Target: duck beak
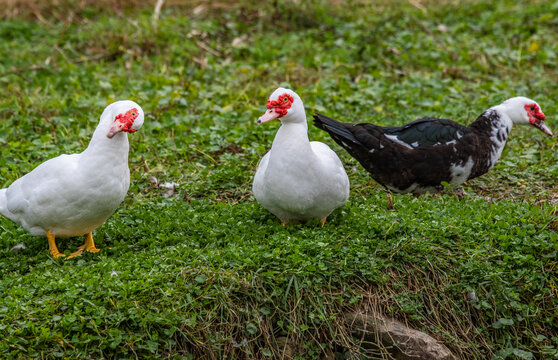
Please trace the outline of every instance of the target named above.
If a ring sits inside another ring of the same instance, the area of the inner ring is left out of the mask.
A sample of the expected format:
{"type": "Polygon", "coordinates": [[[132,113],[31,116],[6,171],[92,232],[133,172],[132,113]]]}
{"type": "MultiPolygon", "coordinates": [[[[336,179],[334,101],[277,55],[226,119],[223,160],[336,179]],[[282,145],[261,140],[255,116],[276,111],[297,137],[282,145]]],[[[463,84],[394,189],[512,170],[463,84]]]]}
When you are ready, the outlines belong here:
{"type": "Polygon", "coordinates": [[[532,125],[542,131],[546,134],[552,137],[553,135],[552,131],[548,128],[544,122],[545,121],[539,121],[541,122],[536,122],[532,125]]]}
{"type": "MultiPolygon", "coordinates": [[[[138,131],[130,126],[132,126],[137,115],[131,115],[127,113],[126,115],[119,114],[115,119],[106,136],[109,138],[111,138],[118,133],[123,131],[132,133],[138,131]]],[[[134,111],[138,111],[135,108],[134,111]]]]}
{"type": "Polygon", "coordinates": [[[124,123],[118,120],[116,120],[112,125],[108,132],[106,136],[109,138],[111,138],[118,133],[122,131],[125,125],[124,123]]]}
{"type": "Polygon", "coordinates": [[[275,108],[271,108],[273,109],[269,109],[258,119],[257,124],[261,124],[265,122],[267,122],[280,117],[281,114],[275,111],[275,108]]]}

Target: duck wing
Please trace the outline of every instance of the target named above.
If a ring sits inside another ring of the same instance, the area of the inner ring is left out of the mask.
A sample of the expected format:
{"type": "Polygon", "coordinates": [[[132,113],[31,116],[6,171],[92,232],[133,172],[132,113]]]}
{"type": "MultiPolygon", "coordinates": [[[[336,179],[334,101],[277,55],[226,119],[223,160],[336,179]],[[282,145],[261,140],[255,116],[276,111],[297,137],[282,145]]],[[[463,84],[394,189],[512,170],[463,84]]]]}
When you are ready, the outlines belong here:
{"type": "MultiPolygon", "coordinates": [[[[407,147],[414,148],[443,145],[449,145],[458,141],[462,136],[470,130],[467,127],[448,119],[442,119],[426,117],[412,122],[400,127],[384,127],[382,128],[386,137],[407,147]]],[[[365,129],[370,124],[362,124],[365,129]]],[[[378,127],[374,125],[375,130],[378,127]]]]}

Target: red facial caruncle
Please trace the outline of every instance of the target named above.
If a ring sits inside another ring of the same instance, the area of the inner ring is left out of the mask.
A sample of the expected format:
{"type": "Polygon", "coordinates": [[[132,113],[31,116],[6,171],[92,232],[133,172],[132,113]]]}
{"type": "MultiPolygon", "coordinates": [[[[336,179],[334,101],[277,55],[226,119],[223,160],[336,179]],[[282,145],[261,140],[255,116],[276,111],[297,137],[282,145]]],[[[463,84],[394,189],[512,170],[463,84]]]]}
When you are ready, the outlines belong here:
{"type": "Polygon", "coordinates": [[[267,103],[267,108],[270,109],[275,109],[275,111],[281,114],[279,118],[287,114],[288,110],[291,106],[294,100],[292,96],[286,93],[282,95],[276,100],[268,100],[267,103]]]}
{"type": "Polygon", "coordinates": [[[108,138],[112,138],[116,133],[123,131],[132,133],[138,130],[131,128],[136,118],[137,118],[139,114],[138,109],[134,108],[123,114],[118,114],[115,118],[114,122],[108,132],[107,135],[108,138]]]}
{"type": "Polygon", "coordinates": [[[275,100],[267,100],[267,110],[265,114],[261,116],[258,120],[258,124],[269,121],[273,119],[280,118],[286,115],[291,107],[294,101],[293,97],[287,93],[284,93],[275,100]]]}
{"type": "Polygon", "coordinates": [[[529,119],[529,123],[533,126],[539,129],[548,135],[553,136],[551,130],[546,126],[544,122],[546,118],[544,114],[536,103],[532,103],[530,104],[526,104],[524,107],[528,115],[529,119]]]}
{"type": "Polygon", "coordinates": [[[531,103],[533,104],[528,104],[524,107],[527,112],[529,116],[529,121],[532,125],[535,122],[545,121],[545,116],[544,114],[536,103],[531,103]]]}

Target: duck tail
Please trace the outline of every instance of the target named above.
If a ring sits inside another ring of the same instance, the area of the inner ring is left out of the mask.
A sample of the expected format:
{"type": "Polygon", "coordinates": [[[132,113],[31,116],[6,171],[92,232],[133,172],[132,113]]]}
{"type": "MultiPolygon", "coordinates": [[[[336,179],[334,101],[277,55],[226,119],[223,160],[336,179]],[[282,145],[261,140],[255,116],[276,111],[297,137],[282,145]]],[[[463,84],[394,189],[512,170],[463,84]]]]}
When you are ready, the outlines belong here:
{"type": "Polygon", "coordinates": [[[18,223],[17,219],[16,215],[15,215],[8,209],[7,188],[2,188],[4,189],[0,189],[0,214],[11,220],[18,223]]]}
{"type": "Polygon", "coordinates": [[[5,189],[0,189],[0,214],[1,214],[9,218],[9,215],[10,213],[7,207],[7,198],[6,194],[7,192],[7,188],[3,188],[5,189]]]}
{"type": "Polygon", "coordinates": [[[350,131],[346,127],[347,125],[321,114],[317,113],[313,116],[314,120],[314,126],[329,133],[334,140],[339,143],[343,141],[343,140],[358,144],[361,144],[350,131]]]}

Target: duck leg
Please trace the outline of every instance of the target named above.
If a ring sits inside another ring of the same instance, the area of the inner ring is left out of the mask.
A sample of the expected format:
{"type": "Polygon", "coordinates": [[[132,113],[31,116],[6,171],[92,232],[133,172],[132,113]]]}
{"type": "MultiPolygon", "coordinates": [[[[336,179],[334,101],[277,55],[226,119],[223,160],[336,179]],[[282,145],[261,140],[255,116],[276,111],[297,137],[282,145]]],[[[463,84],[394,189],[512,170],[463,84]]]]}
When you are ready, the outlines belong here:
{"type": "Polygon", "coordinates": [[[56,246],[55,237],[51,230],[46,230],[46,234],[48,241],[49,246],[49,250],[51,254],[54,258],[62,257],[66,255],[60,253],[56,246]]]}
{"type": "Polygon", "coordinates": [[[324,217],[324,218],[320,220],[321,225],[322,229],[325,225],[326,221],[326,217],[324,217]]]}
{"type": "Polygon", "coordinates": [[[71,254],[68,258],[68,259],[82,255],[83,251],[87,251],[93,253],[99,252],[101,250],[97,248],[96,249],[94,242],[93,237],[91,232],[85,235],[85,240],[84,244],[79,247],[77,251],[71,254]]]}
{"type": "Polygon", "coordinates": [[[91,232],[85,235],[85,242],[82,246],[84,249],[85,250],[92,253],[96,253],[100,251],[100,249],[96,248],[95,244],[94,243],[92,232],[91,232]]]}
{"type": "Polygon", "coordinates": [[[390,192],[388,192],[387,195],[387,210],[394,210],[394,207],[393,200],[392,196],[390,192]]]}

